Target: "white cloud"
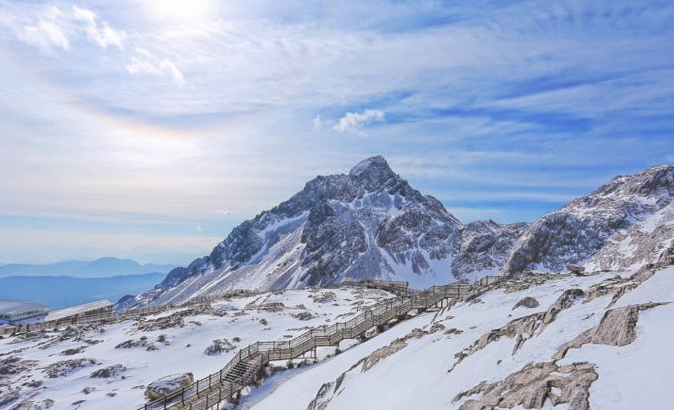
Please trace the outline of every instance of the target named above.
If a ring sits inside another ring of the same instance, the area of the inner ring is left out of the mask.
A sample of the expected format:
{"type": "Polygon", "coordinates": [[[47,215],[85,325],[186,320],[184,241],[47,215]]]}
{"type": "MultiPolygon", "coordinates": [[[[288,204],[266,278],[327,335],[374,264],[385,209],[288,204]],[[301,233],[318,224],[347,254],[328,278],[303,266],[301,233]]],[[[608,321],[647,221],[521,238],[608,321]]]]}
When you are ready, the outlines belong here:
{"type": "Polygon", "coordinates": [[[183,74],[173,62],[168,59],[159,59],[155,57],[148,51],[144,49],[137,49],[137,54],[126,67],[127,71],[132,74],[147,74],[161,76],[170,76],[174,82],[179,85],[185,85],[185,80],[183,74]]]}
{"type": "Polygon", "coordinates": [[[216,211],[216,214],[223,216],[230,216],[232,212],[226,209],[221,209],[216,211]]]}
{"type": "Polygon", "coordinates": [[[126,32],[112,28],[106,20],[99,24],[96,14],[91,10],[74,6],[70,12],[65,12],[55,6],[50,6],[32,14],[28,14],[28,20],[16,28],[18,38],[27,43],[47,50],[55,47],[65,50],[70,50],[72,39],[85,38],[91,43],[104,49],[112,45],[122,50],[126,32]]]}
{"type": "Polygon", "coordinates": [[[199,232],[203,232],[203,229],[201,225],[196,223],[193,223],[192,226],[195,230],[199,232]]]}
{"type": "Polygon", "coordinates": [[[39,47],[43,49],[48,49],[52,47],[58,47],[64,50],[68,50],[70,47],[70,43],[62,29],[58,24],[50,21],[41,20],[35,25],[30,25],[24,26],[19,36],[25,42],[39,47]]]}
{"type": "Polygon", "coordinates": [[[312,121],[313,125],[313,129],[316,131],[320,131],[322,129],[323,125],[323,121],[320,115],[316,115],[312,121]]]}
{"type": "Polygon", "coordinates": [[[115,46],[121,50],[123,47],[122,43],[126,36],[125,32],[116,30],[109,26],[108,22],[104,22],[99,26],[96,15],[93,11],[75,6],[73,6],[73,11],[72,16],[74,20],[84,24],[84,29],[89,40],[90,41],[102,48],[106,48],[109,46],[115,46]]]}
{"type": "Polygon", "coordinates": [[[365,135],[363,128],[367,125],[377,122],[385,122],[385,115],[383,111],[379,110],[368,109],[360,113],[347,112],[344,116],[339,119],[338,123],[334,125],[333,129],[338,132],[346,132],[357,135],[365,135]]]}

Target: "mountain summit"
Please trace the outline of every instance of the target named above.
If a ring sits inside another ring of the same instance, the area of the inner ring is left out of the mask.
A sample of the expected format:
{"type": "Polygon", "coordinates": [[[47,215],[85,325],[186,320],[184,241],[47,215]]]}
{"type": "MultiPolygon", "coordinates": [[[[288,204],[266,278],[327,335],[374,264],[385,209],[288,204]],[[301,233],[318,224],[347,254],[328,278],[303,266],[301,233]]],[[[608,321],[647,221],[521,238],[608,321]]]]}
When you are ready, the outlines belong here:
{"type": "Polygon", "coordinates": [[[521,223],[500,225],[493,221],[481,221],[463,224],[432,196],[423,195],[393,171],[383,157],[375,156],[362,161],[345,174],[319,176],[308,182],[302,190],[281,204],[239,225],[207,256],[197,259],[185,268],[176,268],[154,289],[127,301],[127,305],[175,302],[238,288],[258,290],[330,285],[346,280],[382,279],[408,281],[412,287],[421,288],[457,280],[473,280],[488,274],[514,274],[527,270],[564,271],[569,263],[580,264],[591,270],[604,269],[616,270],[654,262],[673,246],[674,228],[674,166],[655,167],[635,175],[617,177],[588,196],[574,200],[562,209],[544,216],[533,224],[521,223]]]}
{"type": "Polygon", "coordinates": [[[345,174],[316,177],[305,185],[304,189],[272,209],[264,212],[234,228],[227,238],[216,246],[210,255],[196,260],[187,267],[175,269],[154,289],[138,297],[133,303],[181,301],[196,296],[237,288],[273,289],[328,285],[347,280],[380,279],[409,281],[413,286],[421,287],[498,272],[508,256],[512,247],[527,224],[499,225],[494,222],[463,224],[443,207],[441,202],[431,196],[423,195],[393,171],[383,157],[375,156],[362,161],[345,174]]]}

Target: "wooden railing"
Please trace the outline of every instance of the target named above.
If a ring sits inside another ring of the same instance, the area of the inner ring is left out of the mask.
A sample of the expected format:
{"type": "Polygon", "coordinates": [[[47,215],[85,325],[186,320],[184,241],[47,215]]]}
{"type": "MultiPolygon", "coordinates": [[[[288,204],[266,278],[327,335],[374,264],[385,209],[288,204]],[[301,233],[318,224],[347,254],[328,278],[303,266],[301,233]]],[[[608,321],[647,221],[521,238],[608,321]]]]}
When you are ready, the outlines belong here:
{"type": "MultiPolygon", "coordinates": [[[[363,335],[370,329],[384,324],[396,318],[401,318],[414,310],[423,310],[437,305],[445,299],[457,298],[472,287],[464,283],[453,283],[441,286],[434,286],[422,291],[416,291],[408,288],[407,283],[403,282],[398,283],[377,281],[368,281],[361,284],[365,286],[383,288],[391,291],[400,296],[380,302],[346,322],[334,324],[330,326],[312,329],[290,340],[265,342],[257,342],[243,348],[220,370],[172,394],[148,403],[137,410],[189,410],[208,410],[225,400],[229,400],[245,387],[257,381],[264,368],[272,361],[287,360],[299,358],[316,347],[337,345],[341,340],[358,338],[363,335]],[[242,362],[253,363],[252,367],[242,376],[232,381],[231,371],[242,362]]],[[[471,286],[482,286],[496,282],[501,277],[486,277],[471,286]]]]}

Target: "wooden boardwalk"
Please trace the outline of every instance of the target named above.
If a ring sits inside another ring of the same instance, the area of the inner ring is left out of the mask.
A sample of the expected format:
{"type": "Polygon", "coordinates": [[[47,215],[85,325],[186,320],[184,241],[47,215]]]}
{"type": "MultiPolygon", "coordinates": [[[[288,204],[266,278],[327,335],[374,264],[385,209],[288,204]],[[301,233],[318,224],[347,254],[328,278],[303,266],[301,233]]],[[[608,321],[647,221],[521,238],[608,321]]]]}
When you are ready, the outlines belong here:
{"type": "MultiPolygon", "coordinates": [[[[442,286],[434,286],[423,291],[410,290],[405,282],[367,281],[358,283],[362,286],[384,289],[399,296],[380,302],[345,323],[336,323],[328,327],[312,329],[291,340],[264,342],[257,342],[242,349],[220,370],[173,394],[146,404],[137,410],[206,410],[217,409],[220,402],[234,400],[245,387],[257,383],[264,375],[265,368],[270,362],[289,360],[300,358],[318,347],[327,346],[337,346],[341,340],[357,339],[365,335],[368,330],[385,324],[393,320],[402,319],[413,311],[421,311],[440,306],[446,301],[457,298],[472,287],[462,283],[454,283],[442,286]]],[[[472,286],[486,285],[497,281],[500,277],[486,277],[472,286]]]]}

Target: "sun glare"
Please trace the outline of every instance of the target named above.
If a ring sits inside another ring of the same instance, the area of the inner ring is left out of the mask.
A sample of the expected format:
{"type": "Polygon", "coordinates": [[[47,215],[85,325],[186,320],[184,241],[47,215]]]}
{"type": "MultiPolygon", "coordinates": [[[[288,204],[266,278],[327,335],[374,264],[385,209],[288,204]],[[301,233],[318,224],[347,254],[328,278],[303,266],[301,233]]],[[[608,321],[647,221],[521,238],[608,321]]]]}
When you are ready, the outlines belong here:
{"type": "Polygon", "coordinates": [[[145,0],[145,7],[147,12],[159,19],[175,22],[180,21],[189,21],[198,20],[206,18],[216,9],[218,2],[213,0],[145,0]]]}

